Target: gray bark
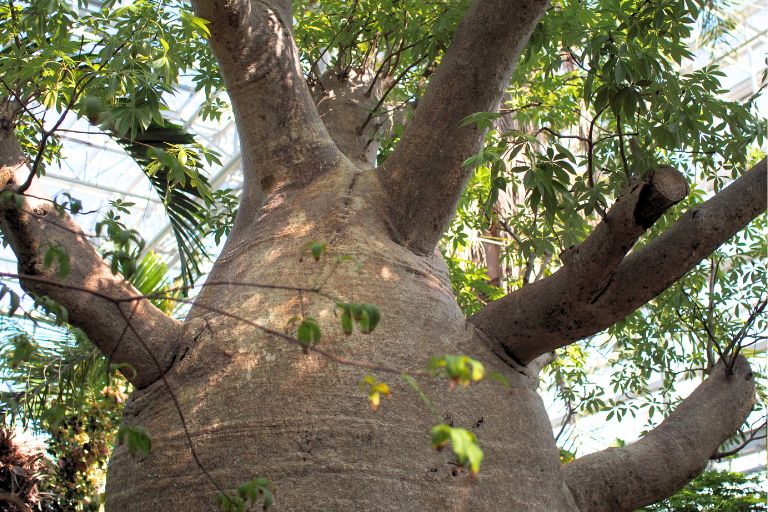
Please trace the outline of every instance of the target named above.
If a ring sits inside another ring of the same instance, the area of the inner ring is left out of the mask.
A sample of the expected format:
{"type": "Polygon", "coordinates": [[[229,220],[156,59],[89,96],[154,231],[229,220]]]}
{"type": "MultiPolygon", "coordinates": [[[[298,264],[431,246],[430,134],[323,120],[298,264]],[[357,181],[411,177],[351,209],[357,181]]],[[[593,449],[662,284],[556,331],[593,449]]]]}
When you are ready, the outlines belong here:
{"type": "Polygon", "coordinates": [[[336,71],[332,69],[321,77],[315,101],[321,118],[331,137],[341,152],[357,166],[363,169],[376,167],[376,162],[379,146],[378,137],[389,129],[387,117],[369,119],[370,114],[374,111],[383,92],[382,88],[389,77],[377,77],[371,69],[351,69],[346,76],[338,76],[336,71]]]}
{"type": "Polygon", "coordinates": [[[437,70],[433,76],[399,144],[380,171],[381,180],[389,192],[387,216],[394,238],[417,254],[430,254],[453,217],[458,200],[471,172],[462,165],[464,161],[479,150],[483,133],[474,125],[460,126],[466,117],[477,112],[495,112],[516,62],[536,24],[548,5],[548,0],[475,0],[471,4],[437,70]]]}
{"type": "MultiPolygon", "coordinates": [[[[140,388],[154,382],[170,367],[178,347],[181,330],[179,322],[168,317],[147,300],[142,298],[137,290],[119,275],[114,275],[84,233],[68,214],[57,211],[52,201],[43,197],[34,187],[34,182],[32,187],[26,191],[20,206],[8,205],[0,210],[0,228],[17,257],[19,273],[28,277],[20,282],[25,290],[37,296],[48,296],[66,308],[70,322],[81,328],[111,361],[122,366],[121,371],[131,383],[140,388]],[[55,267],[45,268],[43,261],[45,253],[50,246],[60,246],[68,254],[71,270],[65,278],[60,278],[55,267]],[[132,330],[127,325],[128,319],[132,322],[132,330]]],[[[2,190],[13,190],[26,180],[30,171],[10,126],[6,124],[0,130],[0,177],[2,190]]]]}
{"type": "Polygon", "coordinates": [[[339,164],[342,155],[327,132],[315,106],[302,72],[292,32],[291,2],[286,0],[270,1],[226,0],[195,0],[193,4],[198,15],[210,21],[210,43],[219,61],[220,69],[232,103],[240,137],[245,174],[243,211],[238,221],[252,224],[258,208],[276,196],[307,185],[339,164]]]}
{"type": "Polygon", "coordinates": [[[583,457],[565,466],[564,470],[567,483],[581,510],[593,512],[628,512],[664,499],[678,490],[704,470],[710,458],[722,443],[726,441],[741,424],[754,405],[755,387],[752,371],[744,358],[738,357],[730,375],[722,362],[716,366],[711,375],[689,396],[685,399],[667,419],[637,442],[618,448],[613,448],[583,457]]]}
{"type": "MultiPolygon", "coordinates": [[[[56,297],[105,352],[138,368],[137,387],[125,409],[124,424],[144,426],[154,441],[150,454],[134,458],[117,446],[109,465],[106,506],[114,511],[216,510],[214,495],[259,475],[274,481],[277,510],[497,510],[586,512],[626,491],[611,454],[588,457],[563,470],[544,405],[536,390],[536,371],[546,358],[522,368],[514,359],[527,362],[544,353],[567,328],[589,322],[588,332],[606,318],[619,319],[626,304],[605,299],[633,278],[648,301],[650,290],[661,289],[765,208],[764,196],[740,191],[748,184],[765,187],[764,171],[751,172],[637,254],[624,256],[649,224],[686,192],[676,173],[660,169],[618,201],[605,221],[581,247],[572,251],[561,274],[524,288],[540,319],[525,332],[543,333],[544,343],[516,342],[515,295],[493,304],[468,323],[457,306],[442,258],[432,250],[451,216],[468,174],[460,164],[477,149],[482,133],[458,124],[470,113],[495,109],[516,59],[547,4],[542,0],[474,1],[398,148],[384,167],[375,170],[368,134],[350,130],[371,104],[354,90],[355,78],[333,86],[339,93],[312,99],[301,73],[290,25],[291,7],[288,1],[195,0],[197,14],[210,20],[211,40],[233,103],[242,141],[246,187],[235,226],[182,328],[141,301],[129,330],[107,294],[129,299],[136,292],[112,274],[66,216],[63,229],[24,212],[6,213],[2,227],[26,272],[52,279],[36,263],[48,239],[64,244],[74,262],[68,290],[35,279],[23,284],[56,297]],[[416,372],[440,354],[467,354],[509,379],[509,390],[489,382],[454,391],[444,382],[426,377],[419,382],[433,402],[437,417],[393,371],[416,372]],[[441,420],[474,431],[487,455],[477,480],[467,478],[448,451],[435,452],[429,448],[429,428],[441,420]],[[376,304],[385,315],[373,335],[342,335],[333,301],[320,294],[286,289],[320,287],[323,293],[346,301],[376,304]],[[292,318],[314,316],[323,326],[322,351],[305,353],[283,339],[296,331],[292,318]],[[394,396],[374,416],[357,386],[367,372],[390,384],[394,396]],[[543,288],[562,299],[580,282],[577,269],[606,288],[577,296],[570,325],[543,288]],[[676,257],[657,264],[675,267],[657,279],[638,275],[638,265],[656,264],[659,252],[674,245],[676,257]],[[317,262],[299,256],[300,248],[308,241],[326,241],[330,252],[317,262]],[[580,316],[593,298],[608,316],[580,316]],[[375,363],[373,369],[338,362],[338,358],[375,363]],[[144,349],[149,346],[160,364],[145,364],[144,349]],[[339,256],[353,256],[359,265],[336,261],[339,256]]],[[[660,429],[620,457],[641,470],[660,446],[688,446],[699,435],[706,439],[708,453],[742,421],[754,394],[742,361],[733,377],[714,375],[660,429]],[[733,407],[721,407],[727,391],[733,398],[733,407]]],[[[670,473],[663,484],[637,494],[661,499],[692,477],[700,454],[694,447],[696,461],[670,473]]],[[[9,177],[22,161],[0,137],[0,170],[9,177]]]]}

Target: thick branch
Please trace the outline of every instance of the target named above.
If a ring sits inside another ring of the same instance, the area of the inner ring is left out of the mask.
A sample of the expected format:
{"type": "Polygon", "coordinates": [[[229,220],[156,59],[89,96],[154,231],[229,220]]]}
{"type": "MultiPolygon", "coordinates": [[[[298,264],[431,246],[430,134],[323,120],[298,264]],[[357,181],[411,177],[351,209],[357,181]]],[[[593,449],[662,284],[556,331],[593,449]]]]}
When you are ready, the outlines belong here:
{"type": "Polygon", "coordinates": [[[666,498],[684,486],[705,468],[711,456],[741,425],[754,405],[755,389],[752,371],[744,358],[739,356],[733,367],[733,374],[728,375],[724,364],[718,364],[708,379],[683,401],[667,419],[637,442],[620,448],[612,448],[580,458],[564,467],[565,479],[580,509],[586,512],[614,512],[631,511],[666,498]]]}
{"type": "Polygon", "coordinates": [[[609,310],[611,317],[606,319],[607,326],[621,319],[666,289],[759,215],[766,211],[767,167],[765,158],[729,186],[701,205],[690,209],[670,228],[643,248],[625,258],[612,277],[611,284],[595,303],[595,307],[609,310]]]}
{"type": "Polygon", "coordinates": [[[586,283],[596,279],[602,279],[618,265],[643,233],[669,208],[686,197],[688,193],[688,186],[685,178],[672,168],[664,167],[651,172],[639,183],[633,186],[617,200],[586,240],[578,246],[566,250],[560,256],[564,265],[572,268],[586,283]]]}
{"type": "Polygon", "coordinates": [[[197,15],[210,21],[210,43],[219,61],[221,70],[234,110],[242,147],[244,171],[247,177],[244,204],[261,202],[266,194],[304,185],[333,167],[342,156],[324,128],[303,75],[291,28],[292,15],[290,0],[195,0],[193,4],[197,15]]]}
{"type": "Polygon", "coordinates": [[[561,256],[564,266],[553,275],[514,292],[499,300],[489,304],[469,320],[482,331],[501,344],[510,355],[521,363],[527,363],[540,355],[594,333],[621,319],[632,310],[628,310],[617,318],[611,313],[610,306],[601,305],[596,308],[595,303],[615,281],[614,274],[627,253],[641,236],[666,210],[686,196],[688,189],[685,179],[672,168],[660,168],[649,173],[617,200],[586,240],[578,246],[564,251],[561,256]]]}
{"type": "MultiPolygon", "coordinates": [[[[172,364],[179,342],[180,324],[164,314],[145,299],[115,303],[105,297],[123,298],[140,296],[139,292],[119,275],[114,275],[75,222],[68,215],[58,212],[51,201],[39,198],[41,194],[32,185],[20,205],[8,205],[0,211],[0,228],[18,258],[19,274],[46,277],[51,283],[35,280],[21,280],[22,287],[32,294],[50,297],[67,309],[69,321],[83,330],[94,344],[116,364],[128,365],[120,370],[137,387],[143,387],[157,380],[172,364]],[[45,268],[43,261],[46,250],[57,245],[67,253],[71,266],[70,273],[63,279],[59,279],[55,267],[45,268]],[[97,294],[69,289],[67,285],[92,290],[97,294]],[[125,317],[130,318],[135,331],[127,328],[125,317]]],[[[0,184],[4,190],[14,189],[30,175],[24,157],[8,126],[0,128],[0,184]]]]}
{"type": "Polygon", "coordinates": [[[382,80],[373,83],[374,76],[372,70],[351,69],[342,77],[332,69],[317,79],[320,85],[315,101],[323,123],[339,149],[354,163],[361,168],[375,168],[379,144],[377,138],[382,129],[388,118],[374,119],[376,113],[378,102],[382,95],[382,80]]]}
{"type": "Polygon", "coordinates": [[[547,0],[474,0],[470,6],[414,114],[400,143],[381,170],[381,178],[391,195],[389,205],[389,221],[398,241],[418,253],[427,254],[431,252],[453,216],[456,204],[471,172],[461,165],[470,156],[479,150],[483,134],[475,125],[460,127],[462,120],[473,113],[495,111],[508,82],[515,63],[535,26],[548,4],[547,0]]]}

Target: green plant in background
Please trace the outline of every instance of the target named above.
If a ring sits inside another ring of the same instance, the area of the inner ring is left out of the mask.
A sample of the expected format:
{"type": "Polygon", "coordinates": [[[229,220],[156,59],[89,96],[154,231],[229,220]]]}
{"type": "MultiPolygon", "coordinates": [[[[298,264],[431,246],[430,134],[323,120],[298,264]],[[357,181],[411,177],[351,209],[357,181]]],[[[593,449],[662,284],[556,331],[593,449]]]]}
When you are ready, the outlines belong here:
{"type": "Polygon", "coordinates": [[[641,509],[645,512],[755,512],[768,510],[768,496],[766,492],[764,478],[759,476],[746,476],[739,473],[724,471],[705,471],[679,492],[667,499],[654,505],[641,509]]]}

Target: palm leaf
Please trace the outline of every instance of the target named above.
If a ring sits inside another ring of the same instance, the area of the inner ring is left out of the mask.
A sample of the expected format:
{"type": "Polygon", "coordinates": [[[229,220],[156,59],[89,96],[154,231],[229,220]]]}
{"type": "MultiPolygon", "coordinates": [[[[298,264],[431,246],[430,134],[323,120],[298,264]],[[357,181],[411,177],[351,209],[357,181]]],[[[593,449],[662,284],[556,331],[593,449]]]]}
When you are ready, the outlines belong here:
{"type": "MultiPolygon", "coordinates": [[[[172,185],[169,175],[170,171],[166,166],[153,174],[146,172],[151,159],[148,155],[149,148],[164,149],[170,144],[194,144],[194,136],[181,126],[168,122],[161,126],[153,122],[148,128],[139,132],[133,140],[121,137],[116,139],[121,144],[147,175],[153,187],[163,201],[178,247],[182,271],[182,276],[185,286],[192,286],[195,280],[200,274],[200,265],[209,256],[198,230],[199,223],[204,216],[207,207],[198,187],[187,181],[183,184],[177,183],[172,185]]],[[[203,187],[209,188],[208,180],[202,174],[199,179],[203,187]]]]}
{"type": "Polygon", "coordinates": [[[154,119],[145,127],[133,126],[131,130],[117,129],[119,123],[114,114],[120,107],[111,107],[106,105],[102,99],[92,97],[81,103],[79,113],[85,116],[124,148],[144,172],[156,192],[162,200],[178,247],[183,281],[185,287],[193,287],[195,279],[201,274],[200,266],[209,256],[198,228],[208,208],[202,191],[210,190],[210,185],[202,170],[202,163],[198,160],[193,161],[191,170],[197,176],[194,184],[192,180],[179,181],[171,179],[171,168],[163,166],[150,172],[149,167],[152,160],[152,150],[165,150],[174,145],[194,146],[196,137],[182,126],[163,119],[154,119]]]}

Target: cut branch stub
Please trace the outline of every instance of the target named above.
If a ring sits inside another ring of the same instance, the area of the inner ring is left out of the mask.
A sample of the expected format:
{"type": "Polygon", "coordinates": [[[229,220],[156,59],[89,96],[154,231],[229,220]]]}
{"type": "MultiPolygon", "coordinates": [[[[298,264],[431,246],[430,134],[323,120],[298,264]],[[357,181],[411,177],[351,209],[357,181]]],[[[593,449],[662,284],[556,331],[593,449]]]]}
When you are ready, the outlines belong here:
{"type": "Polygon", "coordinates": [[[663,167],[647,173],[644,178],[616,200],[603,219],[583,243],[565,252],[561,257],[564,264],[572,268],[574,279],[582,283],[581,288],[586,287],[600,288],[605,284],[602,280],[612,272],[644,232],[669,208],[684,198],[688,192],[688,186],[684,177],[674,169],[669,167],[663,167]]]}
{"type": "Polygon", "coordinates": [[[521,364],[526,364],[540,355],[597,333],[622,319],[663,291],[766,209],[766,162],[765,158],[726,188],[704,203],[688,211],[670,228],[636,252],[625,256],[652,220],[658,219],[662,212],[684,196],[687,188],[674,170],[666,168],[655,171],[617,200],[604,219],[584,242],[564,255],[565,266],[547,278],[515,291],[483,308],[469,319],[477,328],[503,347],[509,355],[521,364]]]}
{"type": "Polygon", "coordinates": [[[650,178],[642,187],[634,213],[635,222],[644,229],[648,229],[669,208],[686,197],[689,191],[687,181],[675,169],[668,167],[662,167],[653,172],[650,178]]]}

